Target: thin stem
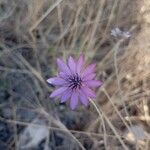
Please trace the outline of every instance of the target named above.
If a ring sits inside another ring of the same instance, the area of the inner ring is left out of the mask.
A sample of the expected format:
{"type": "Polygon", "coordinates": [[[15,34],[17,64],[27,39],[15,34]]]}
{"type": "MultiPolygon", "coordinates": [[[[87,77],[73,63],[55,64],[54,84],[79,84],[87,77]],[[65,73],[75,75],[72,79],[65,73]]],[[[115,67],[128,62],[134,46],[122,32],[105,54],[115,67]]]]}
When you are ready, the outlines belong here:
{"type": "Polygon", "coordinates": [[[102,111],[102,110],[99,109],[97,105],[94,101],[90,99],[91,104],[93,105],[97,112],[100,118],[102,117],[100,116],[103,116],[110,127],[120,142],[125,150],[128,150],[128,148],[123,141],[120,136],[117,132],[113,125],[108,118],[102,111]]]}
{"type": "MultiPolygon", "coordinates": [[[[104,136],[104,145],[106,150],[107,150],[107,144],[106,131],[104,120],[102,115],[98,109],[98,107],[95,107],[99,115],[102,122],[102,125],[104,133],[103,138],[104,136]]],[[[95,102],[94,104],[96,105],[95,102]]],[[[99,120],[99,119],[98,118],[98,120],[99,120]]]]}
{"type": "Polygon", "coordinates": [[[113,102],[111,98],[107,92],[105,88],[103,88],[103,91],[106,96],[112,105],[116,112],[123,122],[129,131],[131,131],[129,126],[125,121],[121,114],[116,107],[113,102]]]}

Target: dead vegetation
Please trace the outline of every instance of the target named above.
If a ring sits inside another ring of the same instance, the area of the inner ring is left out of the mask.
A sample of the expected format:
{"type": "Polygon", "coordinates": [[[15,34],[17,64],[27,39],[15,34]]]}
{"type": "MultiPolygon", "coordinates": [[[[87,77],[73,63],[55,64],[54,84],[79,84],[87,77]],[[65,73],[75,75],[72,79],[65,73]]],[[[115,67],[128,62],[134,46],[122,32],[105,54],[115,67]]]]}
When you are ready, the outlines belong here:
{"type": "Polygon", "coordinates": [[[150,31],[149,27],[150,9],[148,0],[143,1],[135,0],[52,0],[1,0],[0,3],[0,149],[23,149],[48,150],[52,149],[71,150],[76,149],[97,150],[101,149],[112,150],[132,149],[141,150],[149,150],[150,144],[150,82],[150,31]],[[78,57],[80,53],[84,53],[87,61],[97,63],[97,78],[103,80],[104,84],[101,88],[97,90],[97,97],[96,102],[101,112],[100,118],[92,105],[87,108],[81,107],[74,111],[71,111],[66,104],[59,104],[58,101],[53,101],[49,98],[49,94],[54,88],[47,85],[46,79],[56,73],[56,66],[55,61],[57,57],[62,57],[65,59],[70,55],[78,57]],[[131,38],[113,37],[110,31],[118,27],[124,32],[128,31],[131,35],[131,38]]]}

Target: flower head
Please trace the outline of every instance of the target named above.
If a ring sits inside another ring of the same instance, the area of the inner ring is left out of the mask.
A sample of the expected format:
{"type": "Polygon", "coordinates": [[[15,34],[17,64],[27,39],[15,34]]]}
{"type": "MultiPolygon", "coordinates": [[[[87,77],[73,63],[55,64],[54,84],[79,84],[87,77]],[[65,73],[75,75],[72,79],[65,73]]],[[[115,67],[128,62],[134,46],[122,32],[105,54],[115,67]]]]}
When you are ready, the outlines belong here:
{"type": "Polygon", "coordinates": [[[116,38],[122,38],[127,39],[131,37],[131,36],[130,32],[126,31],[119,30],[121,29],[117,27],[117,28],[112,29],[111,31],[111,35],[115,37],[116,38]]]}
{"type": "Polygon", "coordinates": [[[67,64],[64,63],[63,60],[59,59],[57,59],[57,63],[59,70],[59,72],[57,77],[50,78],[46,81],[49,83],[56,86],[57,87],[55,91],[52,92],[50,96],[51,98],[56,97],[60,97],[62,103],[68,100],[70,100],[70,105],[71,109],[75,109],[78,104],[79,99],[80,101],[80,102],[86,106],[87,106],[89,102],[89,98],[95,98],[96,96],[95,92],[92,90],[95,88],[103,84],[102,83],[102,82],[95,79],[96,75],[95,73],[96,65],[97,64],[92,64],[84,68],[84,59],[83,55],[80,55],[80,57],[77,61],[75,60],[70,56],[68,59],[67,64]]]}

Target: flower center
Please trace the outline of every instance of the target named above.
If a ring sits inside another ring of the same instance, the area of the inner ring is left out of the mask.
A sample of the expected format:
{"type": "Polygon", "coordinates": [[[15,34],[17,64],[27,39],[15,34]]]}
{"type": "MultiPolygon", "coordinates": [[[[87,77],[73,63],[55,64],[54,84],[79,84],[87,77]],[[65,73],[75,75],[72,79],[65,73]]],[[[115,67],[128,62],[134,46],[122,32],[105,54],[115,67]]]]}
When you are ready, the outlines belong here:
{"type": "Polygon", "coordinates": [[[71,89],[75,89],[80,88],[82,84],[82,80],[80,76],[77,74],[74,75],[70,77],[69,78],[69,86],[71,89]]]}

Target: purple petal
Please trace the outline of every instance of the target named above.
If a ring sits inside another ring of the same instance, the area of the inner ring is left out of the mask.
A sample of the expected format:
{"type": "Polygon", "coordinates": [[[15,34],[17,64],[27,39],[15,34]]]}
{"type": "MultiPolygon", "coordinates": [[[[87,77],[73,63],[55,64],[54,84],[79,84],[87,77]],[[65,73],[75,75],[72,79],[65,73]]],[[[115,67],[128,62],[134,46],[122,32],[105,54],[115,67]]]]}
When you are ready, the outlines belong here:
{"type": "Polygon", "coordinates": [[[97,87],[102,85],[102,82],[97,80],[89,80],[84,83],[88,84],[86,85],[92,87],[97,87]]]}
{"type": "Polygon", "coordinates": [[[50,96],[52,98],[58,96],[63,93],[63,92],[67,90],[67,87],[63,87],[59,88],[52,92],[50,96]]]}
{"type": "Polygon", "coordinates": [[[96,64],[92,64],[90,65],[83,71],[82,76],[84,77],[94,72],[95,72],[95,70],[96,64]]]}
{"type": "Polygon", "coordinates": [[[64,72],[61,72],[57,75],[61,78],[66,79],[68,76],[69,75],[64,72]]]}
{"type": "Polygon", "coordinates": [[[61,98],[61,103],[62,103],[68,100],[71,96],[71,91],[70,90],[66,90],[63,94],[61,98]]]}
{"type": "Polygon", "coordinates": [[[62,85],[66,83],[67,82],[63,79],[58,77],[53,77],[55,78],[50,78],[46,81],[49,83],[53,85],[62,85]]]}
{"type": "Polygon", "coordinates": [[[89,102],[87,97],[85,95],[85,93],[84,95],[81,91],[79,95],[79,96],[81,103],[85,105],[86,106],[88,106],[89,102]]]}
{"type": "Polygon", "coordinates": [[[94,73],[92,73],[88,75],[83,78],[83,81],[92,80],[94,77],[95,79],[96,74],[94,73]]]}
{"type": "Polygon", "coordinates": [[[57,59],[57,64],[60,70],[61,71],[67,73],[65,74],[70,74],[70,70],[66,64],[60,59],[57,59]]]}
{"type": "Polygon", "coordinates": [[[70,69],[72,72],[72,73],[76,73],[76,64],[73,58],[70,56],[68,60],[68,65],[70,69]]]}
{"type": "Polygon", "coordinates": [[[76,107],[78,103],[78,93],[77,92],[73,92],[71,97],[70,106],[73,111],[76,107]]]}
{"type": "Polygon", "coordinates": [[[96,98],[96,93],[86,86],[85,86],[81,88],[81,92],[82,90],[83,92],[87,97],[96,98]]]}
{"type": "Polygon", "coordinates": [[[77,71],[77,72],[79,75],[81,71],[84,63],[84,59],[83,55],[80,55],[80,56],[77,62],[77,67],[76,65],[77,69],[76,67],[77,71]]]}

